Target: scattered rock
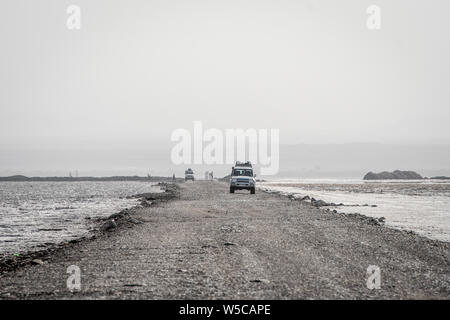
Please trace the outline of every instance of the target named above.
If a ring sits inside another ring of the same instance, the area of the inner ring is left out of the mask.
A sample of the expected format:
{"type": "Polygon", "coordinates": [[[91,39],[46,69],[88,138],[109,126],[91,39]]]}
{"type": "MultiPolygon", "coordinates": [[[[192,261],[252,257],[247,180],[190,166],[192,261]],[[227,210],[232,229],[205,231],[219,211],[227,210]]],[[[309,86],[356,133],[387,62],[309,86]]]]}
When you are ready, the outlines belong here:
{"type": "Polygon", "coordinates": [[[109,216],[107,219],[118,219],[124,216],[124,214],[127,214],[123,212],[125,211],[122,211],[118,213],[115,213],[109,216]]]}
{"type": "Polygon", "coordinates": [[[102,225],[101,230],[103,231],[107,231],[117,228],[117,224],[114,219],[110,219],[112,220],[109,220],[102,225]]]}
{"type": "Polygon", "coordinates": [[[213,245],[210,245],[206,244],[208,245],[203,245],[201,248],[205,249],[210,248],[217,248],[217,247],[213,245]]]}
{"type": "Polygon", "coordinates": [[[38,265],[42,265],[45,263],[40,259],[33,259],[31,262],[34,264],[38,265]]]}
{"type": "Polygon", "coordinates": [[[130,283],[128,284],[124,284],[125,287],[141,287],[145,286],[144,284],[140,284],[130,283]]]}
{"type": "Polygon", "coordinates": [[[134,224],[142,224],[143,222],[136,219],[130,216],[128,220],[130,222],[134,224]]]}
{"type": "Polygon", "coordinates": [[[143,207],[147,207],[151,206],[153,202],[145,199],[144,198],[141,202],[141,204],[143,207]]]}
{"type": "Polygon", "coordinates": [[[312,205],[316,207],[319,207],[328,206],[329,204],[322,200],[315,200],[317,201],[312,201],[312,205]]]}
{"type": "Polygon", "coordinates": [[[269,280],[265,279],[253,279],[251,280],[250,281],[250,282],[255,283],[260,283],[269,284],[270,282],[269,280]]]}

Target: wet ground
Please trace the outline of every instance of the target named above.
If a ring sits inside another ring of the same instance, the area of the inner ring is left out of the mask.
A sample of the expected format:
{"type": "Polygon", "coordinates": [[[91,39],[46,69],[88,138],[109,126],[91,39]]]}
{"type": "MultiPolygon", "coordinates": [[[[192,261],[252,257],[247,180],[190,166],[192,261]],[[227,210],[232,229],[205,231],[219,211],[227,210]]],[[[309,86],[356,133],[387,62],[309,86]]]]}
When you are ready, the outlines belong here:
{"type": "Polygon", "coordinates": [[[142,223],[120,223],[117,229],[103,233],[95,238],[70,245],[42,258],[43,264],[28,265],[0,275],[0,297],[10,299],[24,298],[39,299],[67,298],[72,299],[317,299],[435,298],[450,299],[450,244],[427,239],[412,233],[390,229],[359,216],[349,216],[313,207],[308,204],[279,195],[257,191],[256,196],[242,190],[230,195],[226,183],[195,181],[181,184],[178,197],[172,200],[132,211],[132,217],[142,223]],[[77,265],[81,271],[81,290],[71,293],[67,287],[67,267],[77,265]],[[381,289],[367,289],[367,267],[377,265],[381,272],[381,289]]]}

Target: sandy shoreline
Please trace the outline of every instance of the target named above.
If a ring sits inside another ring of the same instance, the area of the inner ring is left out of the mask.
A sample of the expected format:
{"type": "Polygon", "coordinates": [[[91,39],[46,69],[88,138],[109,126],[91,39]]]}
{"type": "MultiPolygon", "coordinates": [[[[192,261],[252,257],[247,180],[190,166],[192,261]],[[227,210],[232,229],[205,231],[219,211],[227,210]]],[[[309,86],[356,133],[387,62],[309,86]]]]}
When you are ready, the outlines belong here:
{"type": "Polygon", "coordinates": [[[226,184],[217,182],[182,183],[179,187],[168,187],[168,191],[155,198],[151,194],[143,207],[110,217],[118,220],[118,227],[112,232],[100,230],[92,237],[71,242],[48,251],[41,256],[32,256],[17,265],[4,266],[0,279],[0,299],[41,299],[64,298],[125,299],[129,298],[168,299],[238,299],[247,298],[284,299],[331,298],[368,299],[425,298],[450,299],[450,244],[425,238],[409,232],[387,228],[365,216],[337,214],[278,194],[259,192],[253,197],[242,191],[230,196],[226,184]],[[72,293],[65,286],[67,265],[81,265],[83,284],[82,291],[72,293]],[[368,290],[365,282],[366,270],[369,265],[379,265],[383,277],[381,290],[368,290]],[[41,258],[43,264],[32,264],[31,259],[41,258]]]}

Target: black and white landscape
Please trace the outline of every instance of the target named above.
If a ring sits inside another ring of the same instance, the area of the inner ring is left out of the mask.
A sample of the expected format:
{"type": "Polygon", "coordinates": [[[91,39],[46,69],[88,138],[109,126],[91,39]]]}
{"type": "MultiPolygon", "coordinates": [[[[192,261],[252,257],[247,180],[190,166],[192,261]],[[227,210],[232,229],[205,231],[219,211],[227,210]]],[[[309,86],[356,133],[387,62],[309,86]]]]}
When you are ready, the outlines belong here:
{"type": "Polygon", "coordinates": [[[253,299],[450,299],[450,285],[450,37],[449,2],[417,0],[376,1],[344,0],[136,0],[120,1],[92,0],[50,1],[19,0],[1,3],[0,21],[0,299],[176,299],[180,300],[253,299]]]}

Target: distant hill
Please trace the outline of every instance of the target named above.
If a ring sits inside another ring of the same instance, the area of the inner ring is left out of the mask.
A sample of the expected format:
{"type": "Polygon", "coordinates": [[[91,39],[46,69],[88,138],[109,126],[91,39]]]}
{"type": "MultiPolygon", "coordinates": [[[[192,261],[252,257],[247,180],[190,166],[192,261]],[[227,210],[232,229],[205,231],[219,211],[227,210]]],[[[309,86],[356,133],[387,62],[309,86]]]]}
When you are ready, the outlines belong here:
{"type": "Polygon", "coordinates": [[[27,177],[22,175],[13,175],[15,176],[5,177],[0,177],[0,181],[30,181],[30,178],[27,177]]]}
{"type": "Polygon", "coordinates": [[[424,178],[419,174],[413,171],[404,171],[396,170],[392,172],[383,171],[385,172],[376,173],[370,172],[365,175],[363,179],[364,180],[419,180],[424,178]]]}

